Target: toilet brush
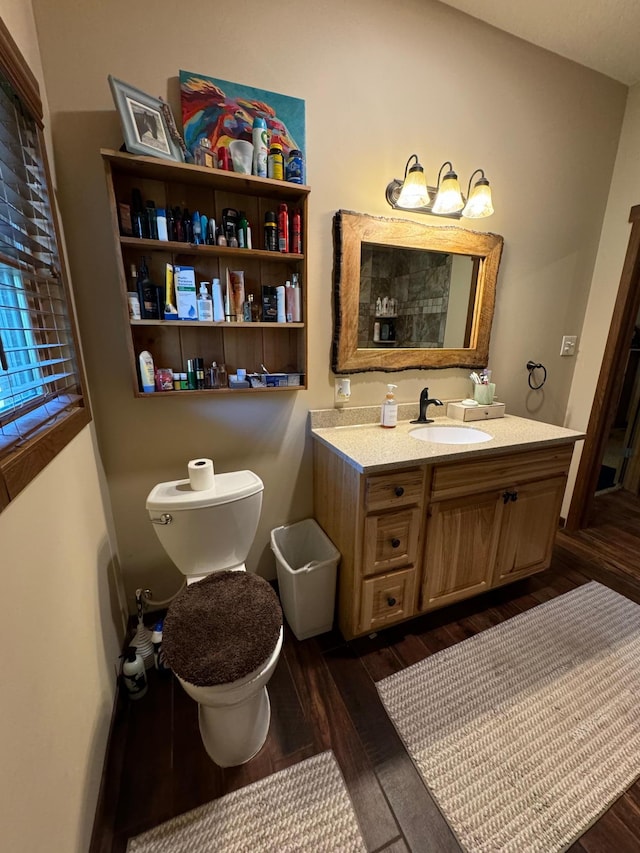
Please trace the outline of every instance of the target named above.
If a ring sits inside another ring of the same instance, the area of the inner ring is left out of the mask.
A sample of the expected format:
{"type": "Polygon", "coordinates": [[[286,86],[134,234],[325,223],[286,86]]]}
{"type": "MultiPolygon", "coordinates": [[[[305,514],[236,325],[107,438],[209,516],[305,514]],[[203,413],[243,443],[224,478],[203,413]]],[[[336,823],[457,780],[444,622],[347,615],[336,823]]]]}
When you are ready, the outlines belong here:
{"type": "Polygon", "coordinates": [[[152,632],[144,625],[143,618],[143,589],[136,589],[136,602],[138,623],[136,632],[129,645],[135,647],[144,661],[145,669],[151,669],[154,665],[152,637],[152,632]]]}

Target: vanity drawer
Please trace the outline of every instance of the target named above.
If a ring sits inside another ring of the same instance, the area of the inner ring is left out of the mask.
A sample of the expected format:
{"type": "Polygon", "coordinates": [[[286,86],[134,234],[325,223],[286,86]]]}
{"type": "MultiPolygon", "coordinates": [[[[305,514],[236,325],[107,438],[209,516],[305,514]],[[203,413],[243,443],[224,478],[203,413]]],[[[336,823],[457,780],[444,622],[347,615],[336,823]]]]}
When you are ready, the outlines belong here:
{"type": "Polygon", "coordinates": [[[362,581],[361,613],[360,628],[362,632],[369,630],[377,630],[395,622],[411,617],[415,611],[416,569],[407,569],[362,581]]]}
{"type": "Polygon", "coordinates": [[[421,508],[415,507],[400,511],[366,516],[364,524],[363,575],[376,574],[415,564],[417,557],[421,515],[421,508]]]}
{"type": "Polygon", "coordinates": [[[401,471],[388,472],[367,476],[365,482],[365,510],[372,511],[422,503],[424,491],[424,480],[425,472],[423,468],[415,468],[401,471]]]}
{"type": "Polygon", "coordinates": [[[567,474],[573,453],[573,444],[512,454],[489,457],[475,461],[465,462],[458,461],[434,467],[431,489],[431,499],[435,500],[480,492],[493,488],[502,488],[506,485],[548,478],[557,475],[567,474]]]}

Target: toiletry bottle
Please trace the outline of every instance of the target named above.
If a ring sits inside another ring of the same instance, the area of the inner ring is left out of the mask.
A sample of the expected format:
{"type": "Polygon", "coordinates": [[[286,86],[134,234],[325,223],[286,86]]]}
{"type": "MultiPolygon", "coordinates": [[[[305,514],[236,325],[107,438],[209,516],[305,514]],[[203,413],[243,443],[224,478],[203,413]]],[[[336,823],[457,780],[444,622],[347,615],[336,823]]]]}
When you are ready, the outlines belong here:
{"type": "Polygon", "coordinates": [[[204,362],[202,358],[194,358],[194,362],[196,378],[196,390],[203,390],[205,387],[205,383],[204,362]]]}
{"type": "Polygon", "coordinates": [[[300,210],[296,209],[293,214],[292,218],[291,235],[291,252],[299,254],[302,253],[301,228],[301,217],[300,210]]]}
{"type": "Polygon", "coordinates": [[[173,209],[173,231],[174,235],[173,240],[177,242],[184,242],[184,233],[182,223],[182,215],[178,206],[173,209]]]}
{"type": "Polygon", "coordinates": [[[278,221],[278,250],[283,253],[289,253],[289,224],[288,207],[286,203],[281,203],[279,206],[278,221]]]}
{"type": "Polygon", "coordinates": [[[239,211],[238,218],[239,216],[237,235],[239,248],[249,248],[247,244],[247,233],[248,223],[246,215],[244,211],[239,211]]]}
{"type": "Polygon", "coordinates": [[[154,651],[154,666],[161,676],[165,676],[169,674],[170,670],[164,654],[162,646],[163,624],[163,620],[159,620],[154,627],[151,638],[154,651]]]}
{"type": "Polygon", "coordinates": [[[146,205],[146,212],[149,236],[150,239],[158,239],[157,220],[157,212],[155,207],[155,203],[151,200],[147,200],[146,205]]]}
{"type": "Polygon", "coordinates": [[[183,209],[182,218],[183,242],[189,243],[193,243],[193,233],[191,216],[188,209],[186,208],[183,209]]]}
{"type": "Polygon", "coordinates": [[[268,136],[267,125],[265,119],[261,117],[255,117],[253,121],[252,137],[253,147],[253,174],[262,177],[267,177],[267,159],[268,153],[267,140],[268,136]]]}
{"type": "Polygon", "coordinates": [[[138,270],[137,286],[139,295],[142,319],[149,319],[156,320],[160,319],[161,314],[160,289],[155,283],[150,280],[148,268],[146,262],[146,258],[143,257],[138,270]]]}
{"type": "Polygon", "coordinates": [[[166,210],[166,218],[167,238],[170,242],[175,240],[175,218],[173,209],[169,206],[166,210]]]}
{"type": "Polygon", "coordinates": [[[125,654],[122,669],[123,680],[130,698],[136,700],[142,697],[146,694],[148,687],[144,661],[141,655],[137,651],[135,647],[130,646],[125,654]]]}
{"type": "Polygon", "coordinates": [[[301,290],[299,280],[299,275],[293,272],[291,281],[293,292],[293,299],[292,322],[302,322],[301,290]]]}
{"type": "Polygon", "coordinates": [[[188,390],[197,390],[196,370],[195,359],[187,359],[187,376],[188,390]]]}
{"type": "Polygon", "coordinates": [[[272,210],[265,213],[264,234],[264,248],[268,251],[278,251],[278,225],[276,215],[272,210]]]}
{"type": "Polygon", "coordinates": [[[200,282],[200,291],[197,303],[198,320],[211,322],[213,319],[213,306],[211,297],[208,292],[206,282],[200,282]]]}
{"type": "Polygon", "coordinates": [[[168,241],[169,237],[168,238],[167,218],[165,209],[161,208],[158,208],[156,218],[158,239],[161,240],[168,241]]]}
{"type": "Polygon", "coordinates": [[[139,368],[141,387],[143,392],[150,393],[155,391],[155,371],[153,359],[149,351],[144,350],[139,355],[139,368]]]}
{"type": "Polygon", "coordinates": [[[297,149],[291,149],[288,155],[285,168],[285,173],[286,181],[300,184],[304,184],[304,162],[302,152],[297,149]]]}
{"type": "Polygon", "coordinates": [[[267,169],[268,177],[275,180],[284,180],[284,158],[282,145],[280,143],[272,142],[270,148],[268,158],[267,169]]]}
{"type": "Polygon", "coordinates": [[[286,322],[293,322],[294,308],[294,289],[292,286],[290,281],[285,281],[285,300],[286,322]]]}
{"type": "Polygon", "coordinates": [[[139,238],[144,238],[149,236],[148,229],[148,225],[143,205],[141,193],[140,189],[134,188],[132,191],[132,224],[133,236],[139,238]]]}
{"type": "Polygon", "coordinates": [[[381,407],[381,426],[387,428],[394,428],[397,424],[397,415],[398,407],[393,393],[397,386],[393,384],[387,384],[387,393],[381,407]]]}
{"type": "Polygon", "coordinates": [[[203,236],[201,230],[201,219],[199,211],[195,211],[192,216],[191,224],[193,243],[197,245],[203,244],[204,242],[203,236]]]}

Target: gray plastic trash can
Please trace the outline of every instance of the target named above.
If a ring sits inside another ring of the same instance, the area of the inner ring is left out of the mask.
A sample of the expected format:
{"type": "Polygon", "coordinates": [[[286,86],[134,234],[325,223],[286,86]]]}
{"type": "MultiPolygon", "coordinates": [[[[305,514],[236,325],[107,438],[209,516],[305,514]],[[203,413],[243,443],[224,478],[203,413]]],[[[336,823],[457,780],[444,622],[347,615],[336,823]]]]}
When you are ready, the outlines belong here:
{"type": "Polygon", "coordinates": [[[340,553],[314,519],[310,518],[299,522],[278,527],[271,531],[271,547],[275,555],[280,596],[286,620],[299,641],[331,630],[333,623],[337,568],[340,558],[340,553]]]}

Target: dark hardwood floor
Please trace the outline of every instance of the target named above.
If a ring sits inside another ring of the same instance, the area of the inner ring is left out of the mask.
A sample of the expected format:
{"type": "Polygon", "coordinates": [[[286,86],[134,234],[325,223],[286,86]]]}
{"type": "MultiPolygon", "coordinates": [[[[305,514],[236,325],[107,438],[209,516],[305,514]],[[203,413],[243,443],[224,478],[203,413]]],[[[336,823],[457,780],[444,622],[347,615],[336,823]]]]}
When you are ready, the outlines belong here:
{"type": "MultiPolygon", "coordinates": [[[[594,579],[640,603],[640,502],[622,491],[597,497],[595,526],[575,534],[559,533],[551,569],[525,580],[383,631],[376,636],[345,643],[337,632],[300,642],[288,631],[279,664],[269,686],[273,717],[267,743],[255,759],[237,768],[221,769],[210,761],[200,741],[196,706],[172,677],[163,680],[151,671],[148,695],[135,703],[120,695],[114,713],[111,737],[91,847],[92,853],[120,853],[126,849],[127,839],[181,813],[327,749],[332,749],[343,772],[368,850],[396,853],[403,851],[456,851],[461,850],[429,795],[378,699],[375,683],[386,676],[515,615],[594,579]]],[[[640,848],[640,782],[636,782],[571,848],[572,853],[636,853],[640,848]]]]}

